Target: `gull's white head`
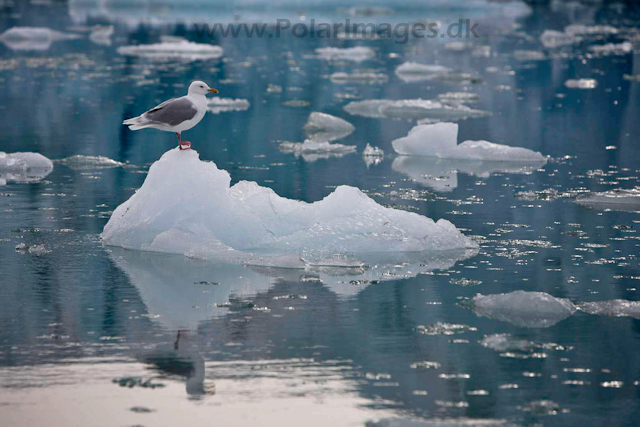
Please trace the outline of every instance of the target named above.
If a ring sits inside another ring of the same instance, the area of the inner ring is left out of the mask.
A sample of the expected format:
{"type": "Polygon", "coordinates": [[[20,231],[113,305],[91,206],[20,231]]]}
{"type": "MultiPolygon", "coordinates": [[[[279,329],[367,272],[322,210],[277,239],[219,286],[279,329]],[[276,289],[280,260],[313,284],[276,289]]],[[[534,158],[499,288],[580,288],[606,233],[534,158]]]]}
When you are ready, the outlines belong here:
{"type": "Polygon", "coordinates": [[[196,94],[205,95],[210,92],[216,93],[220,92],[218,90],[210,88],[207,84],[201,81],[195,81],[190,84],[188,91],[188,94],[196,94]]]}

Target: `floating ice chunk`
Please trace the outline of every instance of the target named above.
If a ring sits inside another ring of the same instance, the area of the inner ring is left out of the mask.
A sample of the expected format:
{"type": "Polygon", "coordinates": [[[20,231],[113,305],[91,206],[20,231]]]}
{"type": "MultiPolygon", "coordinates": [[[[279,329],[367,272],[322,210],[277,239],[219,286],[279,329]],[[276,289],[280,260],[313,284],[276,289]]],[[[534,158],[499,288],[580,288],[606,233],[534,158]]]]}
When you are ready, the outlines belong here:
{"type": "Polygon", "coordinates": [[[590,302],[579,304],[579,308],[583,311],[590,314],[617,317],[632,317],[640,320],[640,302],[617,299],[615,300],[594,302],[590,302]]]}
{"type": "Polygon", "coordinates": [[[365,423],[365,427],[506,427],[510,425],[510,422],[506,420],[487,418],[476,418],[457,417],[453,418],[435,418],[423,419],[401,418],[393,418],[368,421],[365,423]]]}
{"type": "Polygon", "coordinates": [[[363,72],[356,72],[350,73],[340,72],[336,72],[330,75],[330,79],[333,83],[340,84],[358,83],[365,84],[380,84],[388,82],[388,77],[385,73],[363,72]]]}
{"type": "Polygon", "coordinates": [[[9,29],[0,35],[0,41],[13,50],[37,50],[41,51],[49,49],[52,43],[56,41],[78,39],[79,35],[64,33],[47,28],[41,27],[14,27],[9,29]]]}
{"type": "Polygon", "coordinates": [[[603,55],[607,55],[614,54],[618,55],[625,54],[629,53],[633,51],[633,43],[626,41],[619,44],[611,43],[596,45],[589,46],[589,50],[595,53],[603,55]]]}
{"type": "Polygon", "coordinates": [[[479,96],[475,93],[463,92],[446,92],[448,93],[439,94],[438,99],[442,101],[452,101],[462,103],[467,103],[476,102],[480,100],[479,96]]]}
{"type": "Polygon", "coordinates": [[[483,346],[494,350],[500,352],[514,351],[527,352],[534,350],[537,346],[535,343],[527,340],[518,339],[508,334],[494,334],[484,336],[480,343],[483,346]]]}
{"type": "Polygon", "coordinates": [[[356,188],[341,186],[321,201],[310,203],[282,198],[268,188],[261,187],[253,182],[241,182],[230,188],[230,175],[211,162],[200,161],[197,151],[181,151],[176,148],[165,153],[160,160],[152,165],[143,185],[134,195],[115,210],[103,231],[102,238],[105,244],[132,249],[184,254],[196,257],[248,262],[254,256],[276,256],[302,254],[308,258],[315,253],[337,255],[342,254],[437,251],[477,248],[477,244],[466,237],[450,222],[442,219],[436,222],[421,215],[383,207],[356,188]]]}
{"type": "Polygon", "coordinates": [[[455,42],[450,42],[446,44],[445,45],[445,49],[454,52],[461,52],[469,50],[473,48],[473,44],[461,41],[453,41],[455,42]]]}
{"type": "Polygon", "coordinates": [[[207,108],[207,112],[208,111],[214,114],[218,114],[222,112],[243,111],[248,110],[250,106],[250,102],[245,99],[236,99],[216,97],[208,98],[207,108]]]}
{"type": "Polygon", "coordinates": [[[614,27],[606,25],[590,25],[590,26],[578,24],[568,25],[570,26],[565,27],[564,32],[568,34],[579,35],[596,35],[605,34],[611,35],[618,34],[618,30],[614,27]]]}
{"type": "Polygon", "coordinates": [[[348,11],[349,15],[354,16],[361,17],[384,16],[392,15],[394,13],[392,9],[386,7],[370,6],[353,6],[348,11]]]}
{"type": "Polygon", "coordinates": [[[114,34],[114,26],[110,25],[106,26],[97,25],[91,28],[91,32],[89,36],[90,41],[96,44],[107,46],[111,46],[111,41],[110,37],[114,34]]]}
{"type": "Polygon", "coordinates": [[[636,188],[631,190],[620,189],[603,192],[595,192],[587,194],[577,198],[575,202],[581,205],[593,208],[604,209],[628,211],[640,211],[640,189],[636,188]]]}
{"type": "Polygon", "coordinates": [[[553,49],[561,47],[571,46],[580,42],[581,38],[574,35],[561,32],[553,30],[545,30],[540,37],[540,40],[544,47],[548,49],[553,49]]]}
{"type": "Polygon", "coordinates": [[[453,70],[447,67],[440,65],[430,65],[413,62],[406,62],[396,68],[395,73],[400,79],[406,82],[415,82],[427,80],[431,80],[435,77],[441,75],[445,75],[453,72],[453,70]]]}
{"type": "Polygon", "coordinates": [[[40,244],[38,245],[34,245],[28,248],[28,252],[31,254],[39,256],[51,253],[51,250],[47,249],[44,244],[40,244]]]}
{"type": "Polygon", "coordinates": [[[576,310],[576,306],[568,300],[556,298],[544,292],[516,291],[504,294],[484,295],[478,294],[473,298],[473,309],[476,315],[489,318],[508,322],[520,327],[539,328],[549,327],[574,314],[576,310]]]}
{"type": "Polygon", "coordinates": [[[5,185],[8,181],[23,182],[35,182],[40,180],[47,176],[53,169],[53,162],[41,154],[29,152],[17,153],[10,153],[0,152],[0,181],[5,185]]]}
{"type": "Polygon", "coordinates": [[[378,147],[374,147],[367,143],[367,144],[363,152],[363,158],[367,167],[379,164],[382,160],[384,156],[384,151],[378,147]]]}
{"type": "Polygon", "coordinates": [[[458,145],[456,144],[458,129],[458,125],[454,123],[439,123],[430,125],[418,125],[411,129],[408,136],[394,140],[392,144],[396,152],[403,155],[430,156],[451,159],[478,160],[495,162],[500,161],[515,162],[513,161],[534,162],[544,161],[545,157],[539,153],[520,147],[514,147],[483,141],[466,141],[458,145]]]}
{"type": "Polygon", "coordinates": [[[315,50],[316,53],[320,59],[331,60],[347,60],[356,62],[360,62],[372,59],[375,57],[375,51],[369,47],[357,46],[359,47],[343,48],[335,48],[331,47],[323,48],[319,48],[315,50]]]}
{"type": "Polygon", "coordinates": [[[316,141],[308,139],[303,143],[285,142],[279,145],[279,150],[285,153],[292,153],[308,162],[312,162],[321,159],[327,159],[333,157],[341,157],[347,154],[354,153],[356,150],[356,146],[333,143],[333,144],[327,141],[316,141]]]}
{"type": "Polygon", "coordinates": [[[544,52],[533,50],[514,50],[514,56],[516,60],[524,62],[533,61],[538,61],[545,60],[548,58],[544,52]]]}
{"type": "Polygon", "coordinates": [[[124,163],[119,162],[104,156],[75,155],[66,158],[55,160],[55,162],[66,166],[73,169],[90,169],[111,168],[124,166],[124,163]]]}
{"type": "Polygon", "coordinates": [[[312,112],[309,117],[308,120],[303,129],[308,138],[314,141],[331,141],[342,138],[352,133],[356,129],[353,125],[347,121],[338,117],[329,114],[318,112],[312,112]]]}
{"type": "Polygon", "coordinates": [[[597,81],[594,79],[570,79],[564,82],[565,87],[572,89],[593,89],[597,87],[597,81]]]}
{"type": "Polygon", "coordinates": [[[485,161],[458,159],[450,159],[434,157],[410,156],[399,156],[392,162],[392,169],[407,175],[414,181],[439,192],[449,192],[458,187],[458,172],[487,179],[491,174],[498,173],[528,174],[546,165],[546,159],[537,162],[521,161],[485,161]]]}
{"type": "Polygon", "coordinates": [[[191,42],[184,40],[177,40],[173,39],[154,44],[122,46],[117,49],[118,54],[128,56],[134,56],[157,60],[176,60],[191,61],[213,59],[219,58],[223,55],[224,51],[222,47],[209,44],[191,42]]]}
{"type": "Polygon", "coordinates": [[[348,104],[343,108],[350,114],[373,118],[386,118],[412,120],[428,119],[437,121],[448,120],[460,120],[470,118],[488,117],[490,113],[485,111],[472,109],[459,103],[446,103],[438,101],[417,99],[401,100],[373,100],[355,101],[348,104]]]}

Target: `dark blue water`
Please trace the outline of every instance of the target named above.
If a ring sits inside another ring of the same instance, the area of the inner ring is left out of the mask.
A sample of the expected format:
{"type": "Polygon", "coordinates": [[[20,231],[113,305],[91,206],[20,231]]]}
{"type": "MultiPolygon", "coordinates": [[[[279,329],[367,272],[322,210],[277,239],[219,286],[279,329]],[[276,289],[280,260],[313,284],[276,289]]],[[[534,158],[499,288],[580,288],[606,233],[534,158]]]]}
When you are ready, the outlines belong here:
{"type": "MultiPolygon", "coordinates": [[[[220,38],[201,40],[191,24],[153,23],[114,8],[80,10],[68,4],[30,5],[21,3],[2,9],[0,29],[31,25],[71,32],[77,25],[114,24],[110,47],[82,39],[57,41],[44,51],[17,51],[0,44],[0,152],[34,151],[56,160],[75,155],[105,156],[126,165],[112,168],[73,167],[57,162],[52,173],[36,183],[9,182],[0,188],[0,425],[209,425],[214,419],[225,425],[412,425],[635,425],[639,412],[640,323],[632,317],[595,316],[580,312],[547,328],[528,328],[476,315],[464,302],[475,295],[517,291],[542,291],[576,303],[617,299],[639,301],[638,231],[640,216],[635,212],[590,209],[572,202],[580,193],[638,186],[640,87],[624,75],[639,75],[640,58],[632,53],[600,56],[589,53],[589,45],[624,41],[620,36],[601,37],[560,51],[547,51],[545,61],[519,61],[515,50],[543,50],[537,39],[543,29],[560,29],[573,22],[597,22],[634,28],[630,10],[617,15],[606,8],[570,13],[561,6],[531,10],[520,4],[428,7],[399,6],[393,20],[474,18],[481,24],[482,38],[469,40],[475,46],[489,46],[490,56],[475,56],[472,48],[457,53],[444,47],[450,40],[414,40],[402,45],[392,40],[323,40],[286,36],[272,39],[220,38]],[[176,143],[174,134],[150,130],[132,132],[120,123],[169,98],[183,95],[189,83],[197,78],[220,90],[222,97],[248,99],[249,110],[211,114],[185,135],[204,158],[229,171],[233,181],[253,180],[287,198],[318,201],[342,183],[359,187],[378,202],[453,222],[480,243],[480,253],[447,269],[375,284],[322,284],[300,272],[209,263],[175,256],[105,248],[98,237],[113,210],[142,185],[148,167],[176,143]],[[342,107],[352,100],[435,98],[441,93],[474,92],[480,100],[471,107],[492,112],[491,116],[460,121],[460,140],[484,140],[527,148],[552,157],[544,167],[526,174],[448,172],[455,182],[442,192],[396,166],[391,141],[407,134],[416,121],[367,118],[348,114],[342,107]],[[357,153],[312,161],[279,151],[282,141],[303,142],[303,125],[313,110],[348,119],[357,130],[338,142],[357,146],[357,153]],[[223,46],[225,54],[218,60],[161,62],[118,55],[118,46],[158,42],[162,34],[223,46]],[[403,82],[393,71],[405,61],[440,64],[482,77],[474,84],[441,81],[403,82]],[[373,46],[376,59],[359,63],[318,59],[313,52],[317,47],[373,46]],[[479,344],[484,335],[507,334],[536,344],[532,352],[497,351],[479,344]],[[386,73],[390,81],[380,84],[334,84],[328,77],[336,71],[386,73]],[[420,327],[441,323],[466,325],[459,333],[428,335],[420,327]],[[380,164],[367,166],[360,153],[368,143],[387,153],[380,164]],[[566,89],[566,79],[596,78],[596,89],[566,89]],[[41,255],[15,249],[21,244],[46,247],[41,255]],[[438,362],[429,369],[416,362],[438,362]]],[[[169,20],[172,15],[150,9],[140,13],[169,20]]],[[[318,16],[344,18],[328,6],[318,16]]],[[[239,16],[268,12],[242,8],[239,16]]],[[[301,7],[285,9],[294,17],[301,7]]],[[[217,19],[202,12],[204,22],[217,19]]]]}

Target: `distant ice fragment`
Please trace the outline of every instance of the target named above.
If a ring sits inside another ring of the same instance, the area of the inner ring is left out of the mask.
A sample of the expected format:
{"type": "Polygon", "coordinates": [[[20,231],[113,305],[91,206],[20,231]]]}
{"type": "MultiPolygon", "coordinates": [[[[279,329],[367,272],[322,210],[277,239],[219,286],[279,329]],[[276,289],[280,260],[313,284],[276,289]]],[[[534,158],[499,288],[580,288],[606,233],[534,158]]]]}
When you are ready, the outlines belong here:
{"type": "Polygon", "coordinates": [[[327,141],[316,141],[308,139],[303,143],[285,142],[279,145],[279,151],[286,153],[293,153],[298,157],[302,156],[303,159],[308,162],[312,162],[321,159],[325,159],[333,157],[341,157],[347,154],[354,153],[356,150],[356,146],[336,143],[331,143],[327,141]]]}
{"type": "Polygon", "coordinates": [[[589,46],[589,49],[593,52],[602,55],[609,55],[613,54],[617,55],[621,55],[629,53],[633,51],[633,45],[630,41],[626,41],[618,44],[612,43],[602,44],[589,46]]]}
{"type": "Polygon", "coordinates": [[[49,49],[52,43],[56,41],[77,39],[81,36],[74,34],[68,34],[42,27],[12,27],[0,35],[0,41],[8,47],[13,50],[19,51],[26,50],[43,51],[49,49]]]}
{"type": "Polygon", "coordinates": [[[446,92],[448,93],[439,94],[438,99],[442,101],[451,101],[463,103],[467,103],[476,102],[480,100],[479,96],[477,94],[468,92],[446,92]]]}
{"type": "Polygon", "coordinates": [[[330,75],[330,79],[333,83],[340,84],[358,83],[365,84],[379,84],[386,83],[389,78],[386,74],[382,73],[368,72],[354,72],[350,73],[342,72],[336,72],[330,75]]]}
{"type": "Polygon", "coordinates": [[[635,188],[633,189],[619,189],[603,192],[593,192],[576,198],[575,203],[588,207],[600,209],[605,209],[627,211],[640,211],[640,188],[635,188]]]}
{"type": "Polygon", "coordinates": [[[539,61],[546,60],[547,58],[546,54],[543,52],[535,50],[514,50],[514,56],[516,60],[524,62],[535,61],[539,61]]]}
{"type": "Polygon", "coordinates": [[[395,73],[400,79],[406,82],[414,82],[434,79],[435,76],[447,74],[453,72],[453,70],[447,67],[440,65],[434,65],[422,64],[414,62],[406,62],[396,68],[395,73]]]}
{"type": "Polygon", "coordinates": [[[89,36],[89,40],[94,43],[100,45],[107,46],[111,46],[111,41],[110,37],[114,34],[114,26],[110,25],[105,26],[97,25],[91,28],[91,32],[89,36]]]}
{"type": "Polygon", "coordinates": [[[367,167],[379,164],[382,160],[384,156],[384,151],[378,147],[374,147],[367,143],[366,147],[363,151],[363,158],[367,167]]]}
{"type": "Polygon", "coordinates": [[[383,207],[356,188],[341,186],[321,201],[310,203],[283,198],[270,189],[251,182],[242,181],[230,187],[230,175],[211,162],[200,161],[197,151],[181,151],[176,148],[165,153],[160,160],[152,165],[143,185],[134,195],[115,210],[103,231],[102,238],[105,244],[139,250],[184,254],[197,258],[226,260],[247,263],[259,256],[303,255],[306,259],[321,253],[323,259],[343,254],[440,251],[477,248],[477,244],[466,237],[450,222],[442,219],[436,222],[421,215],[383,207]]]}
{"type": "Polygon", "coordinates": [[[549,327],[574,314],[577,308],[574,304],[567,300],[553,297],[547,293],[541,292],[516,291],[503,294],[485,295],[477,294],[473,299],[473,311],[479,316],[508,322],[520,327],[535,328],[544,328],[549,327]]]}
{"type": "Polygon", "coordinates": [[[375,52],[372,48],[368,47],[356,46],[358,47],[344,48],[336,48],[332,47],[320,48],[314,50],[320,59],[331,60],[346,60],[356,62],[360,62],[372,59],[375,57],[375,52]]]}
{"type": "Polygon", "coordinates": [[[459,103],[446,103],[441,101],[417,99],[399,100],[392,100],[379,99],[375,100],[354,101],[348,104],[343,108],[350,114],[373,118],[384,118],[412,120],[428,119],[438,121],[453,121],[471,118],[487,117],[491,114],[485,111],[472,109],[459,103]]]}
{"type": "Polygon", "coordinates": [[[618,34],[619,31],[614,27],[606,25],[590,25],[590,26],[578,24],[568,25],[570,26],[565,27],[564,32],[568,34],[579,35],[611,35],[618,34]]]}
{"type": "Polygon", "coordinates": [[[214,114],[218,114],[222,112],[245,111],[249,109],[250,105],[249,101],[245,99],[237,99],[216,97],[208,98],[207,108],[207,112],[208,111],[214,114]]]}
{"type": "Polygon", "coordinates": [[[594,79],[588,79],[585,78],[581,79],[570,79],[564,82],[565,87],[572,89],[593,89],[597,87],[597,81],[594,79]]]}
{"type": "Polygon", "coordinates": [[[541,36],[540,35],[540,40],[544,47],[548,49],[553,49],[562,47],[571,46],[580,42],[581,38],[574,35],[558,31],[552,30],[545,30],[541,36]]]}
{"type": "Polygon", "coordinates": [[[53,162],[39,153],[26,152],[10,153],[0,152],[0,181],[4,184],[10,181],[21,182],[35,182],[42,179],[52,172],[53,168],[53,162]]]}
{"type": "Polygon", "coordinates": [[[615,300],[593,302],[588,302],[579,304],[580,310],[590,314],[617,317],[632,317],[640,320],[640,302],[618,299],[615,300]]]}
{"type": "Polygon", "coordinates": [[[354,6],[349,9],[349,15],[356,17],[364,17],[381,16],[385,16],[393,14],[393,10],[389,8],[385,7],[373,6],[354,6]]]}
{"type": "Polygon", "coordinates": [[[458,125],[454,123],[443,122],[429,125],[418,125],[411,129],[406,137],[397,139],[392,142],[395,151],[400,155],[430,156],[451,159],[493,161],[507,161],[536,162],[547,161],[540,153],[519,147],[514,147],[483,141],[466,141],[458,145],[457,143],[458,125]]]}
{"type": "Polygon", "coordinates": [[[95,169],[119,167],[124,166],[124,163],[119,162],[104,156],[80,155],[76,155],[65,158],[55,160],[55,162],[66,166],[73,169],[95,169]]]}
{"type": "Polygon", "coordinates": [[[204,43],[197,43],[184,40],[172,40],[151,44],[122,46],[117,49],[118,54],[129,56],[134,56],[146,58],[154,60],[171,60],[194,61],[220,58],[224,52],[222,47],[204,43]]]}
{"type": "Polygon", "coordinates": [[[355,128],[352,124],[345,120],[329,114],[318,112],[312,112],[309,117],[308,120],[303,129],[309,139],[315,141],[331,141],[343,138],[353,132],[355,128]]]}
{"type": "Polygon", "coordinates": [[[536,344],[530,341],[516,338],[508,334],[495,334],[491,335],[485,335],[480,342],[481,345],[499,352],[515,351],[524,352],[528,352],[532,351],[537,347],[536,344]]]}

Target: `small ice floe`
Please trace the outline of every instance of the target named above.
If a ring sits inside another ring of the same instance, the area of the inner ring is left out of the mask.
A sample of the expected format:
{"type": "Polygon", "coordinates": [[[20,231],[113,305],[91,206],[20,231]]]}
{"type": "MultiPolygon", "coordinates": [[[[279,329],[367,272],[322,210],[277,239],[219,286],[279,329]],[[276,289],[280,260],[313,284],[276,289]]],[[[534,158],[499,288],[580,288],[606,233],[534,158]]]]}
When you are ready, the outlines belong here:
{"type": "Polygon", "coordinates": [[[11,49],[17,51],[26,50],[43,51],[49,49],[52,43],[57,41],[77,39],[82,37],[78,35],[65,33],[42,27],[14,27],[9,29],[0,35],[0,41],[11,49]]]}
{"type": "Polygon", "coordinates": [[[108,46],[112,46],[111,37],[114,32],[114,25],[108,25],[104,26],[100,25],[95,25],[97,26],[91,27],[91,31],[89,35],[89,40],[94,43],[99,45],[108,46]]]}
{"type": "Polygon", "coordinates": [[[315,51],[320,59],[335,61],[333,60],[346,60],[356,62],[360,62],[372,59],[375,57],[375,51],[369,47],[357,46],[359,47],[343,48],[335,48],[331,47],[323,48],[317,48],[315,51]]]}
{"type": "Polygon", "coordinates": [[[248,110],[250,106],[250,102],[245,99],[236,99],[216,97],[208,98],[207,107],[207,111],[214,114],[218,114],[223,112],[244,111],[248,110]]]}
{"type": "Polygon", "coordinates": [[[318,112],[312,112],[309,117],[307,122],[304,126],[303,130],[309,139],[315,141],[331,141],[345,137],[352,133],[356,129],[353,125],[347,121],[338,117],[329,114],[318,112]]]}
{"type": "Polygon", "coordinates": [[[336,72],[330,75],[331,82],[338,84],[350,84],[354,83],[361,84],[382,84],[388,82],[388,77],[385,73],[367,72],[354,72],[350,73],[342,72],[336,72]]]}
{"type": "Polygon", "coordinates": [[[44,244],[40,244],[29,246],[25,243],[21,243],[15,246],[16,252],[23,254],[27,253],[38,256],[47,254],[52,252],[48,249],[47,249],[44,244]]]}
{"type": "Polygon", "coordinates": [[[348,11],[348,15],[356,17],[362,17],[385,16],[391,15],[395,12],[391,9],[386,7],[372,6],[353,6],[348,11]]]}
{"type": "Polygon", "coordinates": [[[222,47],[204,43],[197,43],[170,36],[164,36],[160,43],[153,44],[122,46],[116,50],[120,55],[141,57],[156,60],[173,60],[192,61],[222,58],[224,51],[222,47]]]}
{"type": "Polygon", "coordinates": [[[399,100],[391,100],[379,99],[375,100],[354,101],[348,104],[344,107],[345,111],[353,115],[357,115],[372,118],[385,118],[411,120],[429,119],[431,121],[444,121],[442,120],[454,121],[472,118],[488,117],[490,112],[470,108],[457,102],[445,102],[441,101],[417,99],[399,100]]]}
{"type": "Polygon", "coordinates": [[[623,55],[629,53],[633,51],[633,45],[630,41],[626,41],[621,43],[610,43],[594,45],[589,46],[589,50],[597,54],[602,55],[623,55]]]}
{"type": "Polygon", "coordinates": [[[640,319],[640,302],[619,299],[613,300],[582,303],[578,305],[579,309],[590,314],[617,317],[630,317],[640,319]]]}
{"type": "Polygon", "coordinates": [[[541,61],[548,59],[545,53],[541,51],[535,50],[514,50],[514,58],[519,61],[524,62],[541,61]]]}
{"type": "Polygon", "coordinates": [[[36,182],[42,179],[52,172],[54,166],[51,160],[44,156],[38,153],[26,152],[10,153],[0,152],[0,185],[5,185],[8,181],[23,182],[36,182]]]}
{"type": "Polygon", "coordinates": [[[548,49],[554,49],[562,47],[572,46],[580,42],[582,38],[575,36],[576,35],[553,30],[545,30],[540,37],[540,40],[544,47],[548,49]]]}
{"type": "Polygon", "coordinates": [[[125,164],[103,156],[79,155],[76,155],[65,158],[55,160],[55,162],[66,166],[73,169],[92,169],[111,168],[124,166],[125,164]]]}
{"type": "Polygon", "coordinates": [[[640,188],[628,189],[619,189],[602,192],[594,192],[583,195],[575,199],[576,203],[587,207],[599,209],[629,211],[640,211],[640,188]]]}
{"type": "Polygon", "coordinates": [[[279,150],[284,153],[293,153],[297,157],[301,157],[308,162],[312,162],[321,159],[327,159],[333,157],[342,157],[347,154],[354,153],[356,150],[356,146],[333,143],[333,144],[327,141],[319,141],[308,139],[302,143],[286,142],[279,145],[279,150]]]}
{"type": "Polygon", "coordinates": [[[474,103],[479,101],[480,99],[478,95],[474,93],[466,92],[448,92],[438,95],[438,100],[449,102],[470,103],[474,103]]]}
{"type": "MultiPolygon", "coordinates": [[[[511,424],[508,420],[489,418],[470,418],[466,417],[438,418],[425,419],[407,418],[398,418],[378,419],[367,421],[364,425],[367,427],[507,427],[511,424]]],[[[456,402],[449,402],[437,401],[440,406],[456,406],[456,402]]]]}
{"type": "Polygon", "coordinates": [[[522,352],[529,352],[534,350],[538,347],[536,344],[530,341],[516,338],[508,334],[495,334],[491,335],[485,335],[479,343],[484,347],[492,349],[499,352],[511,352],[515,351],[522,352]]]}
{"type": "Polygon", "coordinates": [[[406,62],[396,68],[395,73],[401,80],[408,83],[413,82],[428,81],[432,80],[465,83],[477,83],[482,80],[478,75],[470,73],[465,73],[440,65],[434,65],[422,64],[414,62],[406,62]]]}
{"type": "Polygon", "coordinates": [[[363,158],[367,167],[379,164],[383,160],[384,156],[384,151],[378,147],[374,147],[367,143],[367,144],[363,152],[363,158]]]}
{"type": "Polygon", "coordinates": [[[503,294],[485,295],[477,294],[472,300],[472,308],[476,315],[502,321],[508,322],[520,327],[535,328],[544,328],[549,327],[573,315],[577,309],[575,305],[566,299],[555,298],[547,293],[541,292],[516,291],[503,294]]]}
{"type": "Polygon", "coordinates": [[[449,51],[456,52],[462,52],[470,50],[474,47],[473,43],[469,43],[461,41],[454,41],[445,44],[445,49],[449,51]]]}
{"type": "Polygon", "coordinates": [[[585,78],[581,79],[571,79],[567,80],[564,84],[566,88],[573,89],[596,89],[598,82],[594,79],[588,79],[585,78]]]}
{"type": "Polygon", "coordinates": [[[231,177],[226,171],[218,169],[215,163],[201,161],[196,150],[181,151],[177,148],[169,151],[151,166],[142,187],[129,199],[114,211],[101,236],[104,244],[138,250],[183,254],[195,258],[225,260],[244,263],[249,263],[257,257],[274,257],[300,254],[309,260],[315,251],[322,254],[321,259],[330,259],[325,255],[347,255],[369,261],[356,254],[388,254],[395,257],[398,253],[476,249],[478,245],[464,235],[449,221],[442,219],[436,222],[419,214],[383,207],[355,187],[341,186],[322,200],[312,203],[283,198],[270,189],[253,182],[242,181],[230,187],[231,177]]]}
{"type": "Polygon", "coordinates": [[[429,156],[451,159],[477,160],[488,161],[510,161],[537,162],[546,161],[545,157],[540,153],[520,147],[515,147],[483,141],[466,141],[457,145],[458,124],[445,122],[431,125],[418,125],[411,129],[406,137],[397,139],[392,142],[394,150],[400,155],[429,156]]]}
{"type": "Polygon", "coordinates": [[[565,27],[564,32],[568,34],[579,35],[613,35],[618,34],[619,31],[614,27],[606,25],[589,25],[576,24],[565,27]]]}

